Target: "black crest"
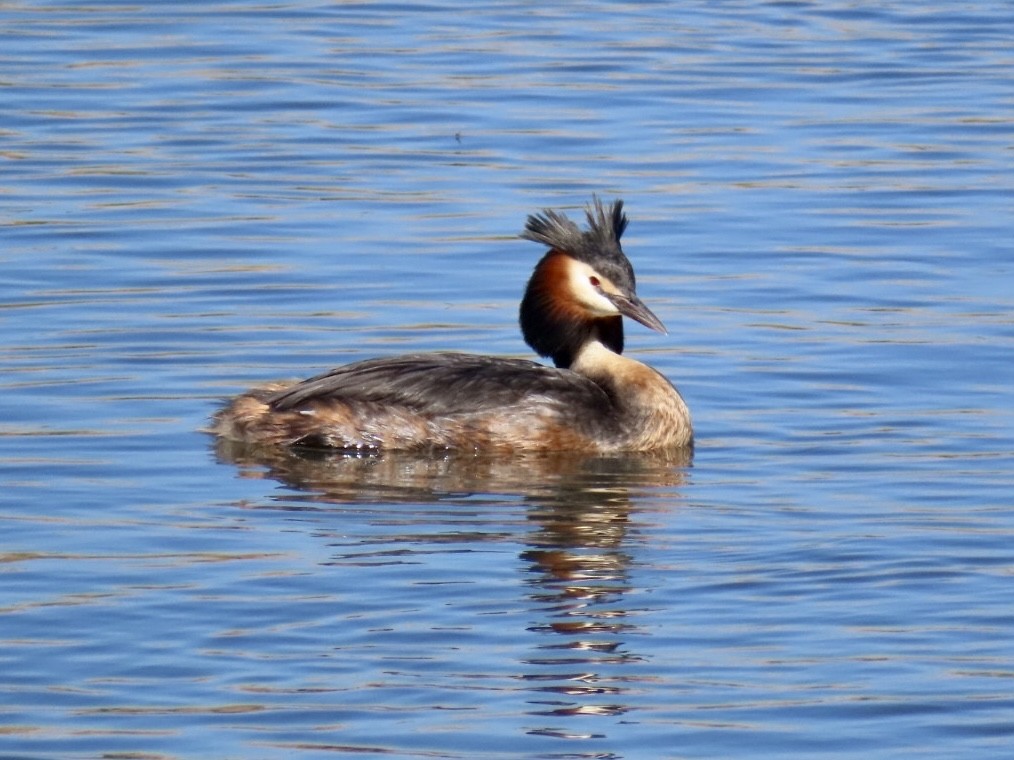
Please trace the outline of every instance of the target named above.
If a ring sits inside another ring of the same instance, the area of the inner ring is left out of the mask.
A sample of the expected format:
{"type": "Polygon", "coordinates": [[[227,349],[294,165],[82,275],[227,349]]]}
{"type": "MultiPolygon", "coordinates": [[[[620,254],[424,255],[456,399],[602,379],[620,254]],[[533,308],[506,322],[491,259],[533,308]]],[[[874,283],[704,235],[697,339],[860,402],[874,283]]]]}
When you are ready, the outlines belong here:
{"type": "Polygon", "coordinates": [[[577,256],[591,246],[596,253],[611,250],[620,251],[620,239],[629,223],[623,209],[623,200],[617,200],[606,207],[598,197],[594,197],[592,205],[585,210],[589,227],[588,231],[583,231],[563,213],[548,209],[539,214],[530,215],[521,237],[577,256]]]}
{"type": "Polygon", "coordinates": [[[621,249],[620,240],[628,224],[628,220],[623,210],[623,201],[618,199],[607,206],[595,195],[592,203],[586,210],[588,229],[583,231],[563,213],[548,209],[539,214],[530,215],[521,238],[542,243],[555,250],[561,251],[595,267],[618,285],[632,290],[635,286],[633,268],[621,249]]]}

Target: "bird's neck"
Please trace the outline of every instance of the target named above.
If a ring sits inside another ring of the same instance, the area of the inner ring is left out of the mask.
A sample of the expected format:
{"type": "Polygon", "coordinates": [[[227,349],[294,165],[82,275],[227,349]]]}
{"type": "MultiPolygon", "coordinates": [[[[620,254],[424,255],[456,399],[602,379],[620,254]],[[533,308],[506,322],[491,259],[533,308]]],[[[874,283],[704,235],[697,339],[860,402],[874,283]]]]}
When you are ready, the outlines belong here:
{"type": "Polygon", "coordinates": [[[617,384],[622,384],[626,376],[632,372],[636,373],[642,369],[648,369],[645,365],[635,360],[623,356],[617,352],[607,343],[598,339],[591,339],[582,345],[575,354],[569,368],[578,373],[586,376],[604,386],[613,386],[617,384]]]}
{"type": "Polygon", "coordinates": [[[589,378],[605,391],[621,420],[623,447],[638,450],[647,450],[691,445],[693,439],[692,426],[687,406],[677,390],[663,375],[647,365],[629,357],[621,356],[599,341],[590,341],[584,345],[571,364],[570,369],[589,378]]]}

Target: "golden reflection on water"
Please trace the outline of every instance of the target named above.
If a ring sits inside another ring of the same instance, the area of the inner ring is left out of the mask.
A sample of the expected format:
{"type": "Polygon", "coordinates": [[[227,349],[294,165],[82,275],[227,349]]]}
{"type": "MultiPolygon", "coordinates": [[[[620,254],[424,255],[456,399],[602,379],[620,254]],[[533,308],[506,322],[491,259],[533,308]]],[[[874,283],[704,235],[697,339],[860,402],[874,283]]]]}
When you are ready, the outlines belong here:
{"type": "Polygon", "coordinates": [[[692,464],[692,449],[642,454],[599,456],[562,452],[508,456],[465,453],[420,454],[400,452],[381,455],[341,455],[323,451],[262,447],[221,439],[214,442],[217,461],[235,465],[243,478],[276,480],[292,488],[314,494],[315,500],[328,503],[369,503],[395,501],[433,501],[451,494],[499,494],[536,498],[546,504],[574,510],[578,507],[612,502],[634,490],[678,486],[684,482],[684,469],[692,464]]]}
{"type": "MultiPolygon", "coordinates": [[[[634,588],[628,573],[637,549],[627,534],[638,499],[656,490],[682,487],[692,460],[692,450],[619,456],[594,456],[565,453],[496,457],[469,454],[350,456],[255,447],[217,439],[216,452],[219,461],[236,465],[242,477],[275,480],[308,495],[315,504],[436,502],[450,496],[521,497],[526,505],[525,515],[533,529],[522,539],[526,547],[521,553],[526,593],[521,602],[533,617],[525,632],[536,636],[534,649],[520,658],[517,677],[529,693],[527,714],[540,717],[617,716],[630,710],[623,697],[640,676],[618,676],[616,669],[646,659],[627,645],[627,637],[647,633],[634,621],[625,596],[634,588]]],[[[556,733],[559,727],[529,727],[530,734],[556,733]]],[[[488,540],[502,539],[502,532],[493,532],[488,540]]]]}

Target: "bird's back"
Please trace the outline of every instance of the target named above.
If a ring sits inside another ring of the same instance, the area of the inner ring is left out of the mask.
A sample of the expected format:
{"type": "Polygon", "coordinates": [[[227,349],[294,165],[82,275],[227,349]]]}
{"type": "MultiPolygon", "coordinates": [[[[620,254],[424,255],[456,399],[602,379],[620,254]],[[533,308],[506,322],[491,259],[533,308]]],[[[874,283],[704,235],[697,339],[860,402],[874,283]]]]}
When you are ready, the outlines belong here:
{"type": "Polygon", "coordinates": [[[456,353],[429,353],[368,360],[344,366],[293,385],[259,388],[237,398],[216,417],[216,432],[249,442],[297,444],[345,449],[418,449],[422,448],[602,450],[604,438],[619,436],[620,423],[611,396],[591,379],[570,370],[553,368],[525,360],[456,353]]]}

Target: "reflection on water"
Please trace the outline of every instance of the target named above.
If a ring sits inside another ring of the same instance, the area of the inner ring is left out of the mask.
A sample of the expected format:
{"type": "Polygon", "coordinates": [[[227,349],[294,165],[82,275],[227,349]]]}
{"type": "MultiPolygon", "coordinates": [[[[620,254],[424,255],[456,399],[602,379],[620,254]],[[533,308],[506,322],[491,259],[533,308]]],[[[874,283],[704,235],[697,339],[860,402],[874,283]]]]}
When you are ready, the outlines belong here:
{"type": "Polygon", "coordinates": [[[679,468],[691,466],[693,450],[685,449],[647,454],[598,456],[560,452],[508,456],[450,452],[442,455],[393,452],[380,455],[349,456],[322,450],[262,447],[219,438],[214,443],[217,460],[237,465],[243,478],[271,478],[298,489],[313,493],[313,501],[382,503],[439,499],[448,495],[473,494],[536,496],[551,505],[587,505],[589,498],[605,498],[609,493],[625,494],[629,489],[679,485],[682,479],[679,468]]]}
{"type": "MultiPolygon", "coordinates": [[[[631,506],[629,495],[620,487],[610,494],[596,488],[564,490],[557,499],[532,507],[528,516],[539,529],[528,538],[531,548],[522,554],[531,574],[528,584],[535,620],[528,630],[548,637],[524,663],[533,669],[522,677],[547,696],[532,700],[534,714],[560,717],[595,714],[616,715],[626,711],[624,680],[636,680],[602,672],[641,659],[628,637],[643,633],[630,618],[625,593],[632,587],[627,576],[632,554],[625,542],[631,506]]],[[[534,729],[543,732],[555,729],[534,729]]]]}
{"type": "MultiPolygon", "coordinates": [[[[298,492],[285,497],[298,511],[327,509],[327,504],[424,504],[480,496],[485,500],[519,496],[530,525],[520,557],[526,576],[523,583],[532,620],[525,628],[541,640],[530,655],[521,659],[517,676],[535,695],[529,701],[530,716],[620,715],[629,710],[624,694],[637,677],[616,674],[617,667],[643,660],[629,639],[647,634],[635,622],[624,594],[632,588],[627,575],[635,550],[628,546],[627,531],[636,496],[660,488],[679,489],[693,460],[691,449],[649,454],[597,456],[567,452],[492,456],[454,452],[441,456],[394,452],[377,455],[352,456],[320,451],[255,446],[217,438],[214,443],[218,460],[238,466],[242,477],[275,479],[298,492]]],[[[534,735],[575,737],[580,735],[554,726],[528,729],[534,735]]],[[[461,540],[462,525],[452,526],[446,541],[461,540]]],[[[402,518],[422,526],[425,516],[402,518]]],[[[407,550],[413,542],[410,537],[402,536],[407,550]]],[[[491,533],[485,540],[499,541],[502,537],[491,533]]]]}

